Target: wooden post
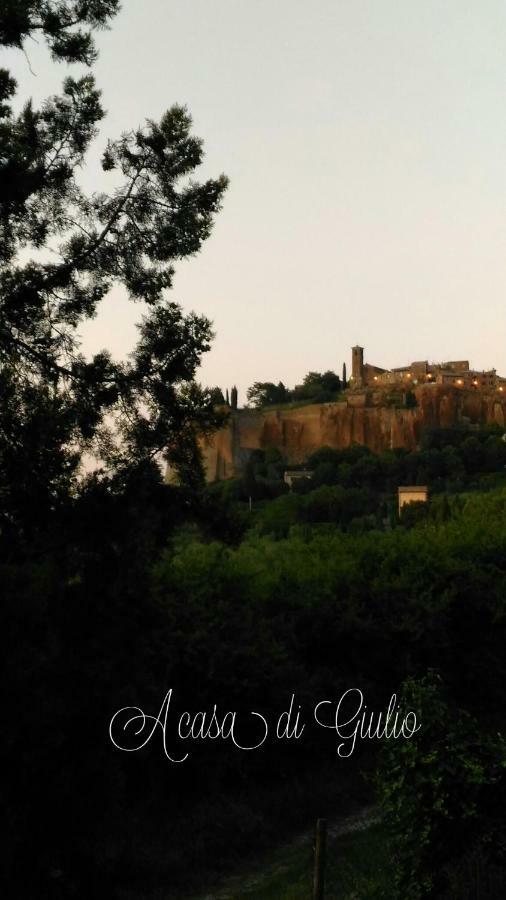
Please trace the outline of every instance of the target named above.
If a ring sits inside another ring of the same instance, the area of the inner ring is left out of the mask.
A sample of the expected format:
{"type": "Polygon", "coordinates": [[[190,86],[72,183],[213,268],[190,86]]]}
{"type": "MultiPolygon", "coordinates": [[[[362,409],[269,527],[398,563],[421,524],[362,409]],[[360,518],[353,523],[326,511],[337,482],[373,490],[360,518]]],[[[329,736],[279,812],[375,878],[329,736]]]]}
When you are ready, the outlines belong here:
{"type": "Polygon", "coordinates": [[[324,900],[325,855],[326,847],[327,819],[318,819],[316,825],[316,837],[315,846],[314,869],[313,892],[313,900],[324,900]]]}

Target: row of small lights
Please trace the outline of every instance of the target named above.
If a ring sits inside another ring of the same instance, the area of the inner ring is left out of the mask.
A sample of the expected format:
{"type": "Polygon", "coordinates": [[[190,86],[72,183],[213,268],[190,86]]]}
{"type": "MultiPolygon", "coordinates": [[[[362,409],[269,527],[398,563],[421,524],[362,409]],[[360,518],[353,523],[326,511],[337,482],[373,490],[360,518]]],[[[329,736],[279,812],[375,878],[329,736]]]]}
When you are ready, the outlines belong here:
{"type": "MultiPolygon", "coordinates": [[[[456,382],[457,385],[461,385],[464,383],[462,379],[457,379],[456,382]]],[[[478,380],[474,379],[472,383],[474,386],[478,386],[478,380]]],[[[427,373],[427,379],[432,379],[432,373],[427,373]]],[[[499,386],[498,389],[502,393],[504,390],[503,386],[499,386]]],[[[411,378],[413,373],[407,373],[407,378],[411,378]]],[[[378,381],[378,377],[376,374],[374,377],[374,381],[378,381]]]]}
{"type": "MultiPolygon", "coordinates": [[[[407,378],[411,378],[412,377],[412,373],[407,373],[407,378]]],[[[432,374],[429,373],[427,376],[428,379],[430,379],[433,377],[432,374]]],[[[378,379],[378,375],[374,376],[374,380],[377,381],[378,379]]]]}

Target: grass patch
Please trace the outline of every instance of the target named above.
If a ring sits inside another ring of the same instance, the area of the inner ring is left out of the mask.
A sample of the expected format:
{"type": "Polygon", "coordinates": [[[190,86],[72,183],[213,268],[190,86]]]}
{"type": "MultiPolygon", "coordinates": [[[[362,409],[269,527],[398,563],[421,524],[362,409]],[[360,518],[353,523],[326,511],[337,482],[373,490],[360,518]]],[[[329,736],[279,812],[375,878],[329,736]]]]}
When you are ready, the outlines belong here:
{"type": "MultiPolygon", "coordinates": [[[[340,836],[329,840],[327,848],[326,881],[325,900],[379,900],[388,896],[389,881],[388,860],[385,831],[381,825],[373,825],[367,829],[340,836]]],[[[233,895],[235,900],[307,900],[311,896],[313,859],[312,848],[306,845],[298,848],[292,847],[272,863],[272,870],[266,879],[246,886],[233,895]]]]}

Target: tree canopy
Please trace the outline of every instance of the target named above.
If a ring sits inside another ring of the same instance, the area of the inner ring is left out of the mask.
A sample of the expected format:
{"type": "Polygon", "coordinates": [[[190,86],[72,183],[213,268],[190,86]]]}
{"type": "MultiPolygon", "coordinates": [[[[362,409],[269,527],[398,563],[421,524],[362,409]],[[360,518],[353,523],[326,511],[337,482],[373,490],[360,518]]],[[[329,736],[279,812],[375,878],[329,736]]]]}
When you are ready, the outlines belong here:
{"type": "Polygon", "coordinates": [[[39,32],[44,36],[55,59],[64,60],[68,62],[80,62],[90,65],[96,58],[96,50],[91,31],[108,26],[109,21],[118,11],[120,7],[119,0],[3,0],[0,12],[0,45],[22,49],[26,39],[39,32]]]}
{"type": "MultiPolygon", "coordinates": [[[[34,489],[43,504],[51,506],[59,493],[67,491],[85,451],[120,477],[162,451],[188,480],[200,477],[196,435],[214,428],[218,421],[210,393],[199,386],[194,379],[202,354],[210,348],[212,329],[207,317],[184,313],[166,292],[172,287],[175,261],[194,255],[208,236],[228,182],[224,175],[198,183],[192,176],[203,159],[203,142],[192,134],[192,120],[186,108],[173,105],[162,117],[107,143],[102,156],[102,167],[116,187],[86,195],[77,176],[104,115],[100,93],[91,74],[65,78],[61,95],[48,98],[38,110],[28,99],[19,113],[12,110],[17,85],[5,68],[0,74],[0,514],[5,524],[20,519],[34,489]],[[80,350],[78,325],[93,317],[113,286],[121,286],[133,302],[142,301],[148,309],[139,326],[139,338],[127,362],[114,361],[107,349],[87,360],[80,350]]],[[[21,48],[34,33],[43,34],[56,61],[92,64],[96,56],[92,31],[106,26],[118,9],[118,0],[75,0],[71,2],[16,2],[3,3],[0,13],[0,44],[21,48]]]]}
{"type": "Polygon", "coordinates": [[[255,382],[247,391],[247,399],[250,404],[258,408],[275,404],[288,402],[290,399],[290,393],[281,381],[277,385],[271,382],[255,382]]]}
{"type": "Polygon", "coordinates": [[[277,385],[271,382],[255,382],[247,391],[248,403],[257,408],[291,402],[328,402],[334,400],[342,387],[341,378],[334,372],[329,370],[323,373],[309,372],[304,378],[302,384],[289,389],[281,381],[277,385]]]}

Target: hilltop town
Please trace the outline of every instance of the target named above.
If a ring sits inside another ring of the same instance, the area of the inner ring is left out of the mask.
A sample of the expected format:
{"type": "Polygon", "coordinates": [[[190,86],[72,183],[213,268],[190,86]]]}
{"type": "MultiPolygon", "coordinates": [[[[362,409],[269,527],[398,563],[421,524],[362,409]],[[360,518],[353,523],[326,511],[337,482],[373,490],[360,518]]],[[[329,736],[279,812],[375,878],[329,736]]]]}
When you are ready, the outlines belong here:
{"type": "Polygon", "coordinates": [[[364,348],[356,345],[352,350],[351,376],[345,387],[332,402],[288,404],[257,409],[237,408],[236,392],[228,420],[222,429],[201,444],[208,481],[233,477],[242,473],[253,451],[270,448],[278,449],[288,465],[302,465],[311,453],[323,446],[339,449],[360,443],[377,453],[387,449],[402,448],[412,450],[419,448],[423,433],[426,429],[464,427],[471,430],[492,423],[504,428],[506,421],[506,380],[494,369],[479,371],[471,368],[468,360],[454,360],[432,364],[426,360],[391,369],[387,369],[364,362],[364,348]]]}
{"type": "Polygon", "coordinates": [[[450,384],[460,388],[504,391],[506,384],[506,378],[498,375],[495,369],[480,371],[471,369],[468,360],[455,360],[439,363],[430,363],[426,360],[412,362],[407,365],[391,369],[386,369],[364,362],[364,348],[357,345],[352,348],[352,369],[350,388],[379,387],[383,385],[402,385],[406,387],[424,384],[450,384]]]}

